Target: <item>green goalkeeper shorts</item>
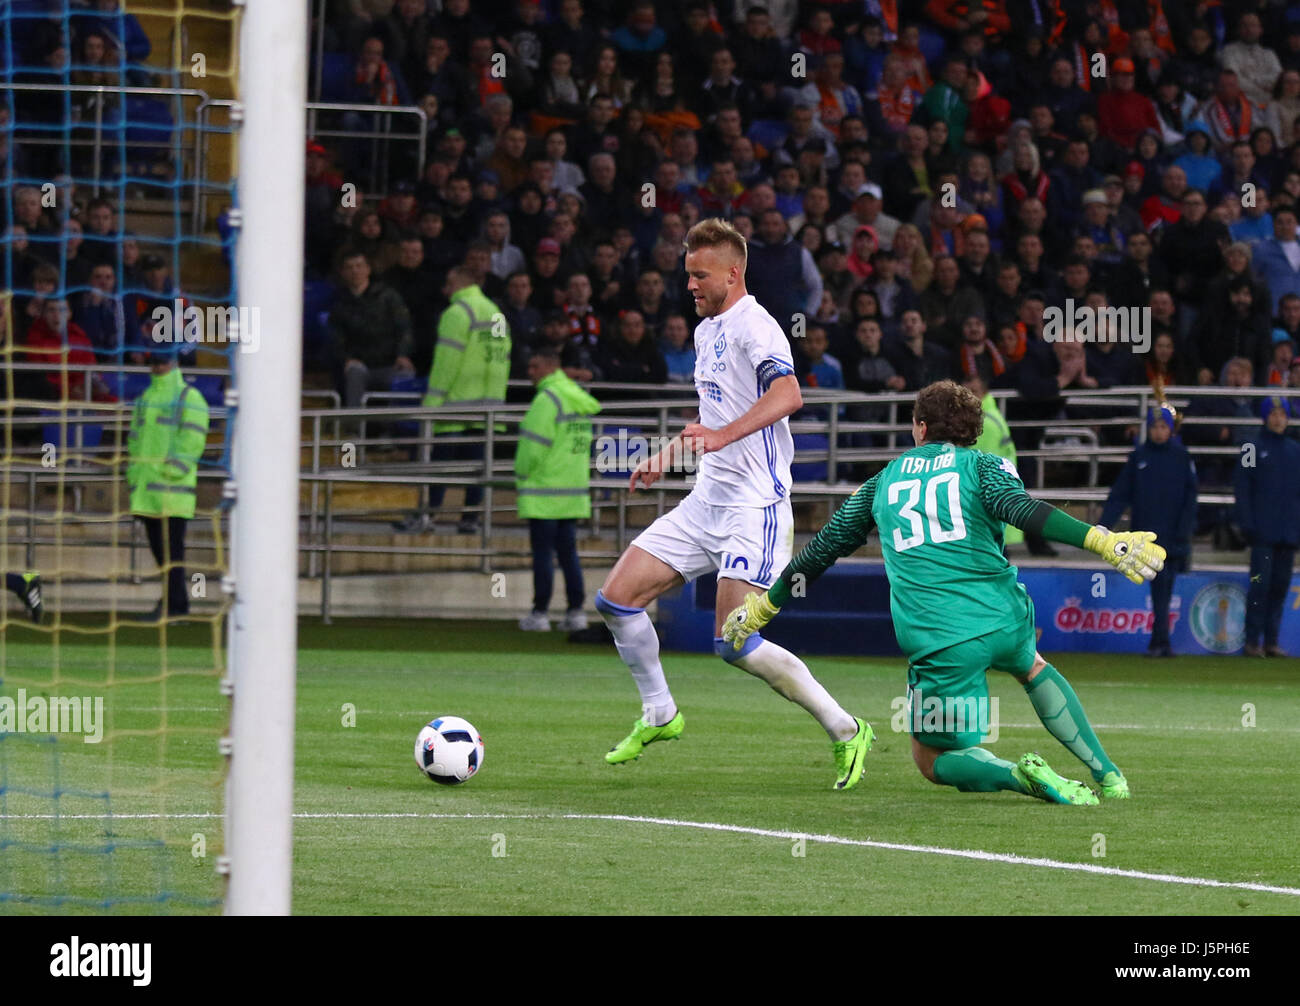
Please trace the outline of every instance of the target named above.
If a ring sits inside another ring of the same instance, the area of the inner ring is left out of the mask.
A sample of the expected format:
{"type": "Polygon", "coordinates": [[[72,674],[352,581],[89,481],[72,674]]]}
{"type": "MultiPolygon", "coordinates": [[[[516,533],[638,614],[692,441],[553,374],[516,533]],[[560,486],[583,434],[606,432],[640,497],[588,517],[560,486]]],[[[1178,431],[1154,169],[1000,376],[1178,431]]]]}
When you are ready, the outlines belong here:
{"type": "Polygon", "coordinates": [[[996,713],[990,706],[986,673],[989,668],[1017,675],[1027,674],[1034,664],[1037,642],[1032,601],[1024,595],[1025,613],[1018,621],[975,638],[937,650],[909,664],[906,728],[921,744],[940,749],[962,749],[977,746],[996,724],[996,713]]]}

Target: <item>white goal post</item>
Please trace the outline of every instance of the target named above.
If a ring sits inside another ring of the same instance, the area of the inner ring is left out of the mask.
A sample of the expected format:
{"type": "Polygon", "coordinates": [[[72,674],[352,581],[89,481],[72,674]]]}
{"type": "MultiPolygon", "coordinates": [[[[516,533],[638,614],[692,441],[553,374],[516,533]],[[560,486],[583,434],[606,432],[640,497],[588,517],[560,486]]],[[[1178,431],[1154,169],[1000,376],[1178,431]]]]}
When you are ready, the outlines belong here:
{"type": "Polygon", "coordinates": [[[289,914],[291,902],[293,775],[296,656],[303,242],[308,5],[300,0],[245,0],[239,35],[238,93],[243,122],[238,131],[237,203],[240,211],[236,258],[238,303],[259,309],[262,335],[257,351],[234,354],[237,393],[232,464],[235,498],[231,528],[234,598],[229,656],[233,688],[230,759],[226,798],[226,851],[230,870],[225,910],[228,915],[289,914]]]}

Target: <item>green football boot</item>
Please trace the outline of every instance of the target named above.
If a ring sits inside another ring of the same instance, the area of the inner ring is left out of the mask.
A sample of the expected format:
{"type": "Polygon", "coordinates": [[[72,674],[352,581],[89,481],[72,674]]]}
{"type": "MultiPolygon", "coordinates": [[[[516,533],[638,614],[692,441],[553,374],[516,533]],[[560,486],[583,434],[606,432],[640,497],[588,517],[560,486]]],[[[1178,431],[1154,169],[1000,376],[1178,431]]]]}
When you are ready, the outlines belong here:
{"type": "Polygon", "coordinates": [[[1013,776],[1025,787],[1027,794],[1045,801],[1062,804],[1081,805],[1096,805],[1100,801],[1090,788],[1080,782],[1063,778],[1053,771],[1040,756],[1034,753],[1026,753],[1012,769],[1013,776]]]}
{"type": "Polygon", "coordinates": [[[859,718],[855,718],[858,728],[856,734],[848,740],[832,742],[832,748],[837,770],[838,776],[833,788],[837,790],[848,790],[858,783],[864,771],[866,754],[871,749],[875,736],[871,726],[859,718]]]}
{"type": "Polygon", "coordinates": [[[684,728],[684,717],[680,711],[666,724],[658,727],[650,725],[644,717],[638,719],[629,735],[622,740],[605,755],[606,761],[611,764],[618,764],[639,758],[645,746],[656,741],[674,740],[680,737],[684,728]]]}
{"type": "Polygon", "coordinates": [[[1104,799],[1130,799],[1130,791],[1126,778],[1118,772],[1110,772],[1105,774],[1099,783],[1100,789],[1100,796],[1104,799]]]}

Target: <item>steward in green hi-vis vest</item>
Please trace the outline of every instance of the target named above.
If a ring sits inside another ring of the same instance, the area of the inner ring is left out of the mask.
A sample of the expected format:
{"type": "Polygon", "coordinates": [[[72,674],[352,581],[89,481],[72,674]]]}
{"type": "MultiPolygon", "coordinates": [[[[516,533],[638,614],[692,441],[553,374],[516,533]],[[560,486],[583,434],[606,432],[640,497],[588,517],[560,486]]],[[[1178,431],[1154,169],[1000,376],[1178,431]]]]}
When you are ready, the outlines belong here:
{"type": "MultiPolygon", "coordinates": [[[[973,448],[1007,460],[1014,466],[1017,462],[1017,453],[1008,423],[999,409],[995,399],[990,393],[986,393],[981,402],[984,421],[981,433],[973,448]]],[[[1024,533],[1019,529],[1009,524],[1004,526],[1004,545],[1021,544],[1024,540],[1024,533]]]]}
{"type": "Polygon", "coordinates": [[[128,439],[129,461],[127,481],[131,491],[130,502],[132,514],[144,517],[170,517],[193,518],[195,511],[198,462],[206,444],[209,422],[208,406],[199,390],[186,384],[179,368],[174,364],[164,373],[155,372],[149,385],[136,402],[128,439]]]}
{"type": "MultiPolygon", "coordinates": [[[[441,315],[438,326],[438,336],[423,407],[463,405],[481,405],[504,402],[511,358],[511,341],[508,324],[499,308],[472,282],[459,283],[469,278],[453,268],[448,278],[451,304],[441,315]]],[[[465,419],[435,420],[434,433],[462,432],[468,429],[482,429],[483,423],[465,419]]],[[[496,424],[496,431],[504,432],[505,424],[496,424]]]]}
{"type": "Polygon", "coordinates": [[[523,420],[515,461],[518,490],[518,514],[523,519],[555,519],[588,518],[591,512],[589,487],[592,425],[590,417],[600,411],[600,403],[561,370],[557,369],[538,382],[537,394],[523,420]]]}

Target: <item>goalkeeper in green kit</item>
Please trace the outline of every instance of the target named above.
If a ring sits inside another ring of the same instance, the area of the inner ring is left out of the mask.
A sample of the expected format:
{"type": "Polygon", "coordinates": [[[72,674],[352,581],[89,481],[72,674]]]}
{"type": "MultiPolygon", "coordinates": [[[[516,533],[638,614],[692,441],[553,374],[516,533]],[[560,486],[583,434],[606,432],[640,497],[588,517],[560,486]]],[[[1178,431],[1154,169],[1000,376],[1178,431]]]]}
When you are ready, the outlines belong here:
{"type": "Polygon", "coordinates": [[[913,447],[860,487],[786,567],[768,592],[751,594],[727,617],[722,636],[735,647],[770,621],[791,596],[796,576],[810,581],[864,544],[872,527],[878,527],[891,593],[891,613],[898,641],[908,660],[908,722],[914,760],[926,779],[967,792],[1013,791],[1060,804],[1097,804],[1098,797],[1088,785],[1056,775],[1036,753],[1011,763],[978,746],[982,730],[962,710],[988,709],[987,669],[1006,671],[1020,681],[1043,725],[1090,770],[1102,798],[1128,798],[1127,780],[1101,746],[1071,685],[1037,653],[1033,603],[1001,550],[1003,524],[1096,553],[1137,584],[1155,578],[1166,557],[1152,532],[1117,533],[1081,522],[1049,504],[1029,497],[1013,463],[971,448],[982,428],[981,404],[971,391],[951,381],[940,381],[919,391],[913,415],[913,447]],[[917,716],[914,709],[944,709],[944,716],[917,716]]]}

